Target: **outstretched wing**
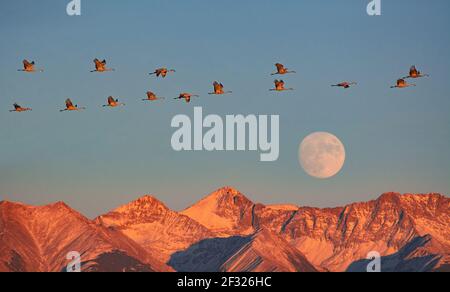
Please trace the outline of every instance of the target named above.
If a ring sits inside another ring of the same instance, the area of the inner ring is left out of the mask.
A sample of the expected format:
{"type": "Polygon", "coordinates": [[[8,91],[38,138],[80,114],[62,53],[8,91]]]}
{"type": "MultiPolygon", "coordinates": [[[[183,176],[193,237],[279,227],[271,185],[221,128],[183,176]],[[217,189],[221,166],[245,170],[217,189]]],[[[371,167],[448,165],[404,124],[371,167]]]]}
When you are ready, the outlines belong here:
{"type": "Polygon", "coordinates": [[[108,104],[111,105],[116,102],[114,98],[111,96],[109,97],[108,98],[108,104]]]}
{"type": "Polygon", "coordinates": [[[101,61],[97,59],[94,60],[94,61],[96,69],[97,70],[101,70],[105,68],[106,62],[105,60],[101,61]]]}
{"type": "Polygon", "coordinates": [[[274,65],[276,66],[278,72],[283,71],[285,68],[286,67],[282,64],[278,63],[274,65]]]}
{"type": "Polygon", "coordinates": [[[216,81],[216,82],[213,83],[215,92],[219,92],[219,91],[223,90],[223,88],[224,86],[220,83],[216,81]]]}
{"type": "Polygon", "coordinates": [[[66,108],[68,108],[73,107],[73,103],[72,103],[71,99],[67,99],[65,102],[66,104],[66,108]]]}
{"type": "Polygon", "coordinates": [[[28,69],[32,69],[35,63],[34,61],[32,62],[27,61],[29,60],[23,60],[24,69],[26,70],[28,69]]]}

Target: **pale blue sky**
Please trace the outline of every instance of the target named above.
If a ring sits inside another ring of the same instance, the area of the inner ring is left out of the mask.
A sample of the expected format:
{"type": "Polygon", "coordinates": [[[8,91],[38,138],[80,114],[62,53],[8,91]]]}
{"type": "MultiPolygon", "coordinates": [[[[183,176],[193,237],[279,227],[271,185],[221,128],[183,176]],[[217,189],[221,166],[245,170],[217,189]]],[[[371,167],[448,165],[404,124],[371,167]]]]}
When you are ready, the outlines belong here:
{"type": "Polygon", "coordinates": [[[331,206],[372,199],[387,191],[449,193],[450,149],[449,118],[450,99],[448,79],[450,43],[450,2],[446,0],[411,0],[383,1],[383,17],[368,17],[365,11],[368,0],[328,1],[283,1],[251,0],[235,1],[195,0],[83,1],[82,17],[68,17],[64,10],[69,0],[16,0],[0,2],[0,198],[36,204],[62,200],[91,217],[148,193],[153,194],[175,209],[183,209],[217,188],[226,185],[235,186],[256,202],[324,206],[331,206]],[[182,113],[192,115],[194,106],[203,106],[204,114],[279,114],[281,127],[281,156],[277,163],[260,163],[258,153],[217,152],[175,153],[170,146],[172,116],[182,113]],[[304,173],[297,160],[298,147],[302,138],[314,131],[326,131],[337,135],[346,146],[348,159],[342,173],[327,181],[312,179],[304,173]],[[140,102],[148,89],[167,97],[175,97],[181,90],[201,94],[202,98],[189,105],[179,102],[145,105],[140,102]],[[288,86],[298,90],[279,95],[269,92],[273,79],[270,75],[276,62],[282,62],[299,73],[285,77],[288,86]],[[433,77],[416,81],[419,87],[403,90],[389,89],[397,78],[405,75],[413,63],[433,77]],[[116,72],[102,75],[90,74],[93,58],[107,58],[116,72]],[[177,68],[177,73],[164,80],[157,80],[146,75],[153,69],[162,65],[177,68]],[[46,72],[32,75],[17,72],[24,58],[36,61],[46,72]],[[207,95],[214,80],[221,80],[234,95],[218,98],[207,95]],[[59,113],[67,96],[89,109],[79,113],[59,113]],[[127,103],[126,107],[116,110],[105,110],[100,107],[110,94],[127,103]],[[331,88],[330,84],[344,80],[358,80],[358,86],[348,91],[331,88]],[[34,108],[33,112],[22,114],[8,113],[13,102],[34,108]]]}

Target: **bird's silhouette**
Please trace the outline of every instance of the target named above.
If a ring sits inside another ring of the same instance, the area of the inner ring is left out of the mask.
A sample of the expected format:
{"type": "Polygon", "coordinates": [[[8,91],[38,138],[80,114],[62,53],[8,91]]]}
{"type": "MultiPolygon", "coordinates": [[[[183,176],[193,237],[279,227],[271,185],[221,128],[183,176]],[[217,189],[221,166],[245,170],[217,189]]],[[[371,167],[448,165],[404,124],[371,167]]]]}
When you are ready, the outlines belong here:
{"type": "Polygon", "coordinates": [[[208,94],[213,95],[219,95],[230,94],[233,92],[231,91],[224,91],[224,86],[223,84],[216,81],[213,84],[214,90],[215,91],[208,94]]]}
{"type": "Polygon", "coordinates": [[[72,103],[71,99],[66,99],[65,103],[66,107],[65,109],[61,110],[60,111],[60,112],[69,111],[77,111],[84,110],[87,108],[83,107],[78,107],[78,105],[73,105],[73,101],[72,103]]]}
{"type": "Polygon", "coordinates": [[[357,85],[357,83],[355,82],[343,82],[339,83],[331,86],[334,87],[339,87],[347,89],[353,86],[353,85],[357,85]]]}
{"type": "Polygon", "coordinates": [[[21,112],[32,111],[32,109],[30,108],[24,108],[19,105],[16,102],[14,105],[14,110],[10,110],[10,112],[21,112]]]}
{"type": "Polygon", "coordinates": [[[179,95],[180,96],[174,99],[179,100],[183,99],[187,102],[185,103],[190,103],[193,96],[194,97],[199,97],[199,95],[195,95],[188,93],[182,93],[179,95]]]}
{"type": "Polygon", "coordinates": [[[410,69],[409,75],[403,78],[404,79],[410,79],[408,78],[414,79],[426,77],[430,77],[429,76],[428,74],[424,74],[418,70],[417,70],[416,66],[412,66],[410,69]]]}
{"type": "Polygon", "coordinates": [[[143,101],[154,101],[162,100],[166,99],[163,97],[159,97],[154,93],[150,91],[146,92],[147,98],[143,99],[143,101]]]}
{"type": "Polygon", "coordinates": [[[295,89],[291,88],[285,88],[285,82],[282,80],[276,80],[274,81],[275,87],[274,89],[270,89],[270,91],[279,91],[277,92],[286,91],[291,91],[295,89]]]}
{"type": "Polygon", "coordinates": [[[107,104],[102,106],[105,107],[110,107],[112,108],[121,106],[125,106],[125,104],[120,102],[118,101],[120,100],[113,98],[115,97],[109,96],[107,100],[107,104]]]}
{"type": "Polygon", "coordinates": [[[108,68],[106,67],[107,63],[106,60],[101,61],[98,59],[94,59],[94,61],[93,61],[95,65],[95,70],[92,70],[91,73],[97,72],[99,73],[115,71],[115,69],[108,68]]]}
{"type": "Polygon", "coordinates": [[[169,73],[174,73],[177,71],[173,69],[162,68],[158,68],[160,69],[157,69],[153,72],[148,74],[152,75],[156,75],[156,77],[160,77],[165,78],[168,74],[169,73]]]}
{"type": "Polygon", "coordinates": [[[398,79],[396,84],[395,86],[391,86],[391,88],[402,88],[413,87],[417,86],[415,84],[411,84],[407,83],[405,79],[398,79]]]}
{"type": "Polygon", "coordinates": [[[36,69],[35,67],[35,63],[34,61],[30,62],[27,60],[23,60],[23,69],[19,69],[18,71],[30,73],[43,72],[45,71],[42,69],[36,69]]]}
{"type": "Polygon", "coordinates": [[[291,71],[282,64],[278,63],[274,65],[276,66],[277,72],[271,74],[272,76],[275,75],[282,75],[296,73],[296,71],[291,71]]]}

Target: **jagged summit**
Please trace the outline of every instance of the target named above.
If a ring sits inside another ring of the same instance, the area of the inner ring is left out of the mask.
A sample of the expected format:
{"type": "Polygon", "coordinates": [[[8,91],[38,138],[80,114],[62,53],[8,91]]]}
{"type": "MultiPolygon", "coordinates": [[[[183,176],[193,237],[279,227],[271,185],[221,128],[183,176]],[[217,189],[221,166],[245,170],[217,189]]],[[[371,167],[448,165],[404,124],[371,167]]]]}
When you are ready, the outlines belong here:
{"type": "Polygon", "coordinates": [[[398,200],[402,195],[402,194],[394,192],[386,192],[388,193],[384,193],[376,200],[394,201],[398,200]]]}
{"type": "Polygon", "coordinates": [[[17,215],[18,214],[26,213],[29,218],[37,218],[35,219],[45,218],[49,214],[53,214],[53,216],[66,215],[70,215],[79,220],[84,222],[89,221],[86,217],[65,203],[61,201],[40,206],[33,206],[18,202],[2,201],[0,204],[0,209],[11,214],[17,215]]]}
{"type": "Polygon", "coordinates": [[[165,206],[165,204],[153,195],[147,194],[125,205],[136,205],[134,206],[143,205],[161,205],[165,206]]]}
{"type": "Polygon", "coordinates": [[[151,195],[145,195],[135,200],[116,209],[112,212],[120,213],[139,212],[150,212],[168,210],[170,209],[162,202],[155,197],[151,195]]]}
{"type": "Polygon", "coordinates": [[[60,210],[64,210],[76,213],[81,215],[81,214],[69,206],[69,205],[62,201],[57,201],[59,202],[52,203],[41,207],[41,208],[56,209],[60,210]]]}
{"type": "Polygon", "coordinates": [[[18,205],[22,206],[24,205],[23,203],[8,201],[10,200],[2,200],[4,201],[0,201],[0,206],[11,206],[18,205]]]}
{"type": "Polygon", "coordinates": [[[148,202],[152,203],[154,202],[158,203],[163,204],[161,201],[154,196],[150,194],[148,194],[141,197],[134,201],[134,202],[139,203],[144,203],[148,202]]]}
{"type": "Polygon", "coordinates": [[[69,209],[72,211],[77,212],[64,202],[60,201],[48,204],[39,206],[35,206],[26,204],[19,202],[17,202],[6,200],[3,201],[0,201],[0,206],[13,207],[20,207],[36,209],[45,209],[43,208],[50,209],[56,209],[60,208],[65,209],[69,209]]]}
{"type": "Polygon", "coordinates": [[[200,201],[213,201],[218,203],[219,204],[223,202],[237,202],[237,201],[253,203],[247,197],[238,190],[235,188],[226,186],[215,191],[200,201]]]}
{"type": "Polygon", "coordinates": [[[117,225],[121,226],[153,222],[160,220],[160,218],[168,216],[173,216],[174,212],[167,207],[164,203],[154,197],[150,195],[145,195],[127,204],[121,206],[104,215],[100,216],[95,221],[105,223],[109,222],[113,222],[117,225]]]}
{"type": "Polygon", "coordinates": [[[408,201],[415,200],[439,200],[447,198],[443,195],[438,193],[428,193],[418,194],[406,193],[404,194],[396,192],[387,192],[385,193],[384,193],[374,201],[388,201],[400,203],[404,203],[408,201]]]}
{"type": "Polygon", "coordinates": [[[224,187],[212,193],[189,208],[180,213],[183,214],[199,222],[209,229],[218,234],[226,235],[233,234],[250,235],[254,230],[254,210],[256,205],[240,192],[234,188],[228,187],[224,187]]]}

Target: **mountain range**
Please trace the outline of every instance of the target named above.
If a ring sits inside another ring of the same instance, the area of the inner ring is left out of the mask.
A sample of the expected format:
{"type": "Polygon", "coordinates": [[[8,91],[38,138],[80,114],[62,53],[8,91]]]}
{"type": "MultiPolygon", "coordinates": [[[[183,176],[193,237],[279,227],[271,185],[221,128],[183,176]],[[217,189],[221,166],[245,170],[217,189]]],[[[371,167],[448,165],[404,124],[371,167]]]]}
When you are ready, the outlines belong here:
{"type": "Polygon", "coordinates": [[[59,203],[38,207],[4,201],[0,203],[0,271],[12,272],[41,271],[59,272],[66,270],[68,253],[74,251],[80,253],[82,271],[91,272],[124,271],[161,272],[316,272],[365,272],[369,262],[367,255],[374,251],[381,255],[381,270],[388,272],[411,272],[450,271],[450,198],[439,194],[407,194],[387,193],[370,202],[356,203],[341,207],[324,209],[289,205],[264,205],[253,202],[234,188],[226,187],[218,190],[180,213],[170,209],[153,196],[145,196],[94,219],[90,220],[63,203],[59,203]]]}

